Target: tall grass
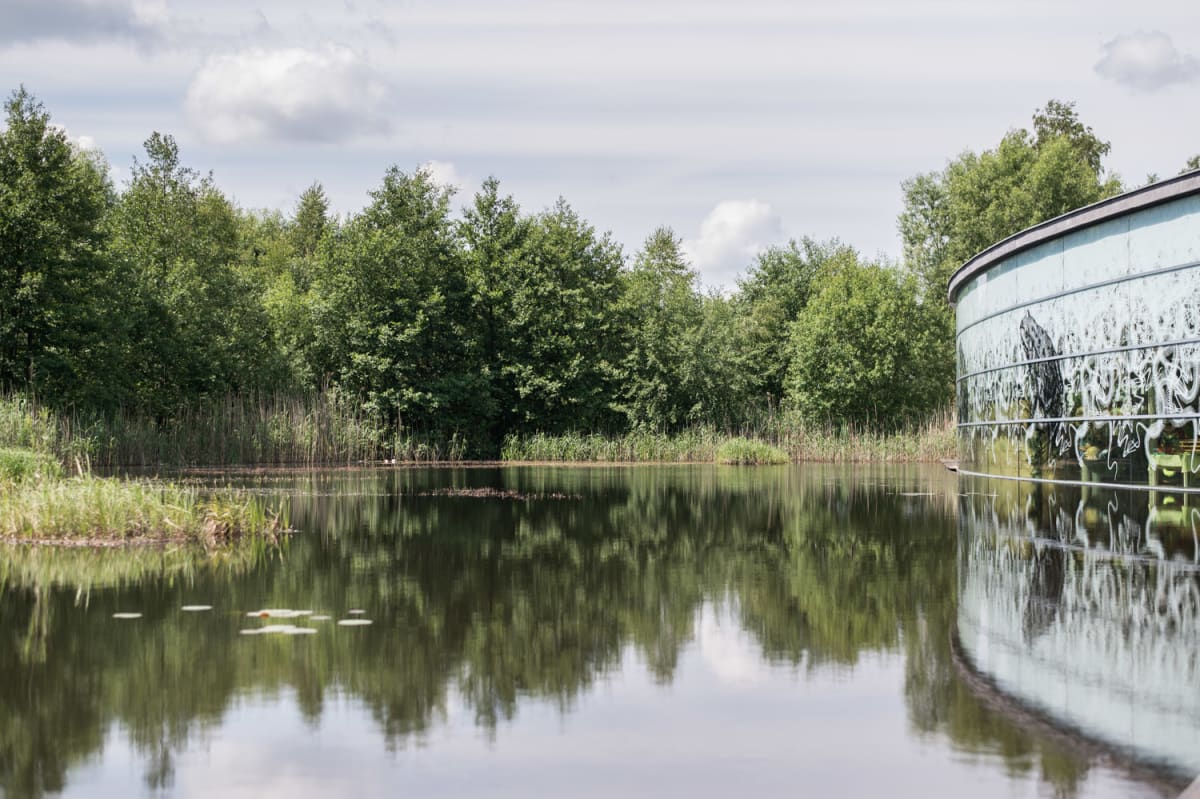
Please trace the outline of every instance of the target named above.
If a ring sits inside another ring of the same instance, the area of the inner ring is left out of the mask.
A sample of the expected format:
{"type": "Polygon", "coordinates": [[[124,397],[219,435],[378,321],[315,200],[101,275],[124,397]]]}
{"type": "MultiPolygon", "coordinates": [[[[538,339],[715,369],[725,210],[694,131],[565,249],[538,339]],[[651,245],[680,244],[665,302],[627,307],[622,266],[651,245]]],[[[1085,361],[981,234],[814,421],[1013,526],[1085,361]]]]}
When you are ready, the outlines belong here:
{"type": "Polygon", "coordinates": [[[108,468],[199,465],[302,465],[331,464],[390,459],[421,462],[465,459],[466,442],[456,438],[446,442],[434,441],[385,420],[339,392],[333,390],[300,397],[277,394],[234,396],[187,405],[163,420],[139,411],[127,410],[109,414],[56,413],[24,396],[0,397],[0,446],[19,446],[52,453],[81,472],[87,464],[108,468]]]}
{"type": "Polygon", "coordinates": [[[0,538],[11,542],[116,543],[132,541],[189,541],[216,548],[245,538],[275,540],[283,527],[280,519],[252,498],[239,498],[229,494],[205,495],[198,489],[158,481],[128,480],[83,475],[64,479],[49,478],[0,483],[0,538]]]}
{"type": "Polygon", "coordinates": [[[507,461],[709,462],[721,461],[723,448],[730,459],[737,449],[778,449],[792,462],[933,462],[956,457],[955,429],[952,412],[947,410],[928,419],[915,422],[890,430],[861,425],[813,424],[787,413],[765,413],[750,423],[735,429],[723,430],[705,426],[690,428],[674,433],[636,431],[616,436],[571,433],[558,436],[539,434],[507,437],[500,457],[507,461]]]}
{"type": "MultiPolygon", "coordinates": [[[[103,468],[208,465],[315,465],[387,460],[402,462],[463,461],[469,452],[465,440],[437,441],[387,421],[344,394],[331,390],[307,396],[273,394],[233,396],[186,406],[164,420],[134,410],[110,414],[56,413],[23,396],[0,398],[0,447],[27,447],[54,454],[73,471],[85,472],[90,464],[103,468]]],[[[842,462],[932,462],[955,457],[955,430],[950,409],[932,417],[902,425],[812,424],[784,411],[766,410],[741,425],[727,428],[700,425],[675,432],[635,431],[619,435],[587,433],[509,435],[503,442],[501,459],[508,461],[713,462],[731,439],[742,438],[781,449],[791,461],[842,462]]]]}

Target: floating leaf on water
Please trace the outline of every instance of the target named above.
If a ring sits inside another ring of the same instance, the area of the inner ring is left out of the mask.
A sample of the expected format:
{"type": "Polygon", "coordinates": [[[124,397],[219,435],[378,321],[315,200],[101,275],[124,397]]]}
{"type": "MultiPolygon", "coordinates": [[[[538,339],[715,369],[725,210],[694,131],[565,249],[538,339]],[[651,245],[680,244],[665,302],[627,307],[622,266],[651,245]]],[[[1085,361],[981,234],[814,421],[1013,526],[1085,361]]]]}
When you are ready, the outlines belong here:
{"type": "Polygon", "coordinates": [[[354,619],[343,619],[336,622],[340,626],[363,626],[372,624],[372,621],[367,619],[356,618],[354,619]]]}
{"type": "Polygon", "coordinates": [[[361,609],[351,609],[346,612],[351,615],[361,615],[365,614],[365,610],[361,609]]]}
{"type": "Polygon", "coordinates": [[[181,608],[182,611],[191,612],[197,612],[212,610],[212,605],[186,605],[181,608]]]}
{"type": "Polygon", "coordinates": [[[313,615],[310,620],[317,621],[321,621],[330,620],[332,617],[328,615],[313,615]]]}
{"type": "Polygon", "coordinates": [[[310,610],[298,610],[278,608],[267,608],[245,614],[249,617],[270,618],[293,618],[311,615],[314,612],[310,610]]]}
{"type": "Polygon", "coordinates": [[[144,615],[139,612],[119,612],[112,614],[112,618],[117,619],[136,619],[140,618],[144,615]]]}
{"type": "Polygon", "coordinates": [[[298,627],[294,625],[286,624],[272,624],[257,628],[244,629],[239,632],[244,635],[278,634],[291,635],[300,635],[315,634],[317,630],[310,628],[298,627]]]}

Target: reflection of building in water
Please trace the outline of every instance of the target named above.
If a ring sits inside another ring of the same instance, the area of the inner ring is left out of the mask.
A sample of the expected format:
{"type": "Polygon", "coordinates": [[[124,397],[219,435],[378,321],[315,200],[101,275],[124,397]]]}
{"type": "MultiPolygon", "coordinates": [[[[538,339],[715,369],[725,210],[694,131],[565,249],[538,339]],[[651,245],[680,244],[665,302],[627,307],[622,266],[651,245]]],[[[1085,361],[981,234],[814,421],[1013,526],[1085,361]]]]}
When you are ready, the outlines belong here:
{"type": "Polygon", "coordinates": [[[1200,172],[1193,172],[1123,194],[1022,231],[988,248],[963,265],[950,280],[949,297],[956,304],[959,456],[963,471],[1000,476],[1075,480],[1092,483],[1169,484],[1200,490],[1200,172]]]}
{"type": "Polygon", "coordinates": [[[1000,691],[1052,720],[1132,756],[1192,777],[1200,770],[1200,562],[1200,497],[1127,491],[1120,492],[1022,483],[964,481],[960,507],[958,636],[961,648],[974,671],[990,679],[1000,691]]]}

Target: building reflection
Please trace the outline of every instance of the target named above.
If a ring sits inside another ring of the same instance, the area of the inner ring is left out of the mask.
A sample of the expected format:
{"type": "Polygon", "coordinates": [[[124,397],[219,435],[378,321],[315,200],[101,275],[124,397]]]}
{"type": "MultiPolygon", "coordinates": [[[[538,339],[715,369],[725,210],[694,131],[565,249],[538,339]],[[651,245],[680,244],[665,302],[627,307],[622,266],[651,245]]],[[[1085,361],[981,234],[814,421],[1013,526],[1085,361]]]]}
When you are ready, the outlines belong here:
{"type": "Polygon", "coordinates": [[[1200,771],[1200,693],[1196,689],[1200,675],[1200,498],[1193,495],[1004,481],[966,480],[961,483],[957,631],[959,652],[966,665],[1022,712],[1029,711],[1083,740],[1103,743],[1115,756],[1191,777],[1200,771]]]}

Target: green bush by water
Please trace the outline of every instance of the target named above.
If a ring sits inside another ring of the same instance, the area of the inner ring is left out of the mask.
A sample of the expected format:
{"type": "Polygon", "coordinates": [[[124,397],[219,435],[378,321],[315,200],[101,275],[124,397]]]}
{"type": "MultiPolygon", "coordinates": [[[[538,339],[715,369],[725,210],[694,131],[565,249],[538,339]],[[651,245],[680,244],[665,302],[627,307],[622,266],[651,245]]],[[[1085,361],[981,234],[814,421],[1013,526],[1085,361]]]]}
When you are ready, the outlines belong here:
{"type": "Polygon", "coordinates": [[[718,463],[732,465],[755,465],[786,464],[790,460],[787,452],[763,441],[737,437],[724,442],[717,450],[716,459],[718,463]]]}

